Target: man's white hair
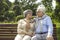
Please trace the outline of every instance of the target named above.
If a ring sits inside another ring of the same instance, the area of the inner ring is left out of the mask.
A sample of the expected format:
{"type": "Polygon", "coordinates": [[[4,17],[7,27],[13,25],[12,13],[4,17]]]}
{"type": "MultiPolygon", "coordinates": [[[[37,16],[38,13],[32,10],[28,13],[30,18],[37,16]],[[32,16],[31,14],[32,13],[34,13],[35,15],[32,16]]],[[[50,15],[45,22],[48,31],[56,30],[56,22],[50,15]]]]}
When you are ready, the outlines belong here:
{"type": "Polygon", "coordinates": [[[44,5],[40,5],[38,6],[36,11],[39,12],[37,11],[42,11],[44,14],[46,11],[46,10],[44,5]]]}

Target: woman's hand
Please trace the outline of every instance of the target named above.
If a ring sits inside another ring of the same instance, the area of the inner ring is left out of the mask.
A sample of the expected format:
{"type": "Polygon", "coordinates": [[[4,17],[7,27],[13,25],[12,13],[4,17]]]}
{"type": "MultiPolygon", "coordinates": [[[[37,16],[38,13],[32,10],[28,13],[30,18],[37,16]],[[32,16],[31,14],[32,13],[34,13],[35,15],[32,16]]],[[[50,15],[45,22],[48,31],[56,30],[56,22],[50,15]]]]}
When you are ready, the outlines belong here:
{"type": "Polygon", "coordinates": [[[32,36],[33,36],[33,33],[32,32],[28,32],[27,35],[32,36]]]}
{"type": "Polygon", "coordinates": [[[30,23],[26,23],[26,31],[28,32],[30,28],[30,23]]]}

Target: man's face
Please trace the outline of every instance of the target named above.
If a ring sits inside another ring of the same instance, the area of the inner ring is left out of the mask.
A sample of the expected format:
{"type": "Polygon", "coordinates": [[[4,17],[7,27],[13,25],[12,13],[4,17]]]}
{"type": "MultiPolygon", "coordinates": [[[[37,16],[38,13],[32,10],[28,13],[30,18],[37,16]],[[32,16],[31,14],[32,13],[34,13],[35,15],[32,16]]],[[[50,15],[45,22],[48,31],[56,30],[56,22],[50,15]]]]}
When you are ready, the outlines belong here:
{"type": "Polygon", "coordinates": [[[41,11],[40,11],[36,12],[36,13],[38,17],[42,17],[43,16],[43,12],[41,11]]]}

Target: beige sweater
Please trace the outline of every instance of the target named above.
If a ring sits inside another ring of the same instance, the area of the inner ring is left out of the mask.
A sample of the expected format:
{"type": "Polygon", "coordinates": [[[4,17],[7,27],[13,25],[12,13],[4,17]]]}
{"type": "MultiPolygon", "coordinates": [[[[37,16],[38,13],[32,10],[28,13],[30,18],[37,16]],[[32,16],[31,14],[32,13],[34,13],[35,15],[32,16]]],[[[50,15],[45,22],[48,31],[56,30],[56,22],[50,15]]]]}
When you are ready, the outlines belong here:
{"type": "Polygon", "coordinates": [[[17,33],[19,34],[23,31],[26,31],[27,28],[28,32],[33,32],[34,27],[34,23],[30,23],[30,28],[29,30],[27,26],[26,28],[26,24],[27,22],[26,21],[28,20],[24,21],[24,19],[22,19],[18,21],[17,33]]]}

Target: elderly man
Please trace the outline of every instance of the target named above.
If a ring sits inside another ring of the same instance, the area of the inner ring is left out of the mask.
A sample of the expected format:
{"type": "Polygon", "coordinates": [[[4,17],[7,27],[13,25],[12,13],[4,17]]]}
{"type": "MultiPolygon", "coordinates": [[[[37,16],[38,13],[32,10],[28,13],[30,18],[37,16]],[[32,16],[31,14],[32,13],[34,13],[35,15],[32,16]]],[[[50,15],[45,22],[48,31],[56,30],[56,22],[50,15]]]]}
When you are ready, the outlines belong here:
{"type": "Polygon", "coordinates": [[[34,28],[35,26],[34,30],[35,34],[31,39],[32,40],[53,40],[53,35],[52,37],[53,33],[53,25],[51,19],[48,15],[45,14],[46,9],[45,9],[44,5],[39,5],[37,8],[36,14],[38,15],[36,16],[38,17],[34,18],[35,24],[34,28]]]}

